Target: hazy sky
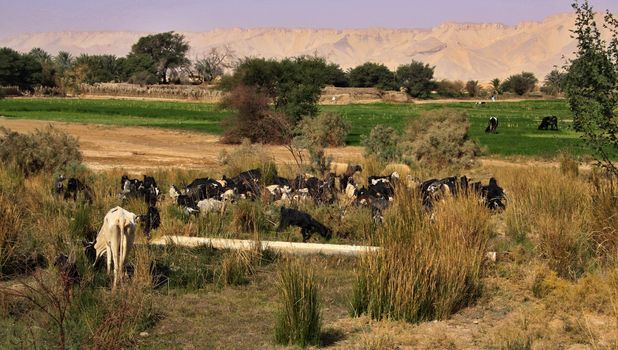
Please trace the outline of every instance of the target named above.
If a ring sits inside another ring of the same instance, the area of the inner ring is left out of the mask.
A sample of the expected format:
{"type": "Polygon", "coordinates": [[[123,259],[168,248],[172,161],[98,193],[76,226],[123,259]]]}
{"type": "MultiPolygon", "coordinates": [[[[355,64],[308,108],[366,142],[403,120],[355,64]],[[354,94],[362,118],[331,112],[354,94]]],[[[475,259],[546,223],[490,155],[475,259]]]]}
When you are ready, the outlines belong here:
{"type": "MultiPolygon", "coordinates": [[[[539,20],[548,15],[571,11],[569,0],[344,0],[148,0],[0,0],[0,38],[23,32],[64,31],[204,31],[215,28],[230,27],[303,27],[326,28],[356,28],[371,27],[416,28],[430,27],[446,21],[469,22],[499,22],[507,24],[515,24],[523,20],[539,20]]],[[[618,13],[618,0],[590,0],[596,10],[608,9],[618,13]]]]}

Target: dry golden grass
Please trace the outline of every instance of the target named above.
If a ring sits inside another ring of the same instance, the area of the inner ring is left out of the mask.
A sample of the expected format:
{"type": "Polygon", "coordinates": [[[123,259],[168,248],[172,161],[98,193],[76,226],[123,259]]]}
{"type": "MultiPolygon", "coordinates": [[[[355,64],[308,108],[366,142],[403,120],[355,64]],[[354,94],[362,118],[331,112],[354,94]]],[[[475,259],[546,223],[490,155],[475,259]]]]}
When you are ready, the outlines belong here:
{"type": "Polygon", "coordinates": [[[446,318],[454,312],[474,301],[480,293],[482,262],[491,233],[489,226],[490,213],[473,197],[451,198],[438,205],[433,219],[427,214],[414,194],[401,190],[394,209],[390,210],[383,227],[379,230],[380,244],[384,249],[378,253],[368,255],[361,261],[358,283],[353,301],[353,313],[358,315],[366,312],[375,319],[385,318],[415,322],[446,318]]]}

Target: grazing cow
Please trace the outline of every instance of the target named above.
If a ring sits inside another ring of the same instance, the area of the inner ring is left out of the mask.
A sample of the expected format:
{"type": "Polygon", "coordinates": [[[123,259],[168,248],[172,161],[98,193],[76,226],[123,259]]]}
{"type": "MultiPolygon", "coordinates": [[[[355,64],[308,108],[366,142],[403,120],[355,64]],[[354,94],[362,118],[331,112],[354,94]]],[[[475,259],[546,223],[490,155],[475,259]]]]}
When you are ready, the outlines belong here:
{"type": "Polygon", "coordinates": [[[329,240],[332,236],[331,230],[321,223],[314,219],[308,214],[295,209],[281,207],[280,211],[281,215],[280,222],[276,232],[280,232],[289,226],[296,226],[301,228],[301,233],[303,238],[303,242],[305,242],[310,238],[312,233],[317,233],[329,240]]]}
{"type": "Polygon", "coordinates": [[[84,197],[87,202],[92,203],[92,192],[89,187],[76,178],[70,178],[67,182],[66,190],[64,193],[64,200],[71,198],[75,201],[77,200],[77,196],[78,192],[83,193],[84,197]]]}
{"type": "Polygon", "coordinates": [[[555,116],[547,116],[542,119],[542,120],[539,126],[538,125],[538,130],[547,130],[549,129],[554,130],[558,130],[558,118],[555,116]]]}
{"type": "Polygon", "coordinates": [[[491,116],[489,119],[488,124],[485,130],[486,133],[496,133],[496,130],[498,126],[498,118],[494,116],[491,116]]]}
{"type": "Polygon", "coordinates": [[[151,238],[150,232],[155,229],[159,228],[161,223],[160,214],[157,208],[153,206],[149,206],[147,213],[139,216],[140,221],[141,221],[143,226],[143,230],[148,240],[151,238]]]}
{"type": "Polygon", "coordinates": [[[79,285],[81,281],[81,277],[78,271],[77,266],[74,262],[69,262],[69,258],[64,254],[61,253],[55,260],[54,265],[58,270],[60,275],[60,279],[63,287],[65,295],[71,298],[72,294],[72,287],[75,285],[79,285]]]}
{"type": "Polygon", "coordinates": [[[132,247],[135,236],[135,229],[138,216],[120,207],[115,207],[105,215],[103,224],[94,243],[95,255],[95,263],[98,258],[106,253],[107,263],[107,273],[109,274],[111,270],[113,261],[114,272],[113,289],[117,286],[122,277],[124,270],[125,261],[132,247]]]}
{"type": "Polygon", "coordinates": [[[193,197],[186,194],[182,194],[175,185],[171,185],[170,187],[169,194],[170,198],[172,198],[180,207],[196,208],[196,201],[193,197]]]}

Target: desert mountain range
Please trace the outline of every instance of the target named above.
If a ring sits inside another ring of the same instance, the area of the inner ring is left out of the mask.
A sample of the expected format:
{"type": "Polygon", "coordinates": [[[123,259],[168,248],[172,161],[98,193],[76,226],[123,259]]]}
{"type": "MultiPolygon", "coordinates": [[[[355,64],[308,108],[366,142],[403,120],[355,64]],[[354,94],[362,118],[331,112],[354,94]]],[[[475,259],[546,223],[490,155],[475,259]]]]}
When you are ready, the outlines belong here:
{"type": "MultiPolygon", "coordinates": [[[[534,72],[540,80],[555,66],[562,66],[565,57],[569,57],[577,46],[569,34],[574,22],[574,14],[569,13],[550,16],[539,22],[524,22],[511,26],[495,23],[445,23],[430,29],[391,29],[379,28],[357,29],[286,29],[282,28],[230,29],[216,29],[205,32],[182,32],[191,45],[190,59],[205,54],[210,48],[228,45],[238,57],[250,56],[278,58],[308,54],[316,54],[340,65],[345,69],[369,61],[383,63],[392,69],[413,59],[435,65],[435,77],[440,78],[487,81],[497,77],[502,79],[512,74],[527,71],[534,72]]],[[[53,54],[60,50],[66,50],[75,55],[82,53],[97,54],[108,53],[120,56],[126,55],[139,37],[149,34],[144,32],[51,32],[22,34],[0,40],[0,46],[8,46],[20,51],[28,51],[34,47],[40,47],[53,54]]]]}

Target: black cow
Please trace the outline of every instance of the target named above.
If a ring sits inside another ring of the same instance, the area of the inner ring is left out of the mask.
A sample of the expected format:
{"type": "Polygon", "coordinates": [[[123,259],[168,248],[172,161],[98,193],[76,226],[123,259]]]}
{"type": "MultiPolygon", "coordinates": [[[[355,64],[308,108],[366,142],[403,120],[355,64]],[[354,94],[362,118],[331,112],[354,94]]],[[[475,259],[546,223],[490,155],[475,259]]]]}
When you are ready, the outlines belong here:
{"type": "Polygon", "coordinates": [[[55,260],[54,266],[57,267],[60,275],[60,279],[66,295],[71,296],[72,287],[75,285],[79,285],[81,281],[81,277],[77,268],[77,265],[73,262],[69,262],[69,258],[64,254],[61,253],[55,260]]]}
{"type": "Polygon", "coordinates": [[[295,209],[281,207],[280,212],[281,216],[279,225],[276,232],[280,232],[289,226],[296,226],[301,228],[301,233],[303,238],[303,242],[305,242],[310,238],[312,233],[317,233],[329,240],[332,236],[332,231],[327,227],[313,218],[308,214],[295,209]]]}
{"type": "Polygon", "coordinates": [[[66,189],[64,193],[64,199],[67,200],[71,198],[75,201],[77,200],[77,196],[79,192],[83,193],[84,197],[87,202],[92,203],[93,200],[92,196],[92,192],[89,187],[76,178],[68,178],[66,189]]]}
{"type": "Polygon", "coordinates": [[[489,119],[488,124],[485,130],[486,133],[496,133],[496,130],[498,126],[498,118],[494,116],[491,116],[489,119]]]}
{"type": "Polygon", "coordinates": [[[547,130],[549,129],[554,130],[558,130],[558,118],[555,116],[547,116],[542,119],[542,120],[539,126],[538,125],[538,130],[547,130]]]}

